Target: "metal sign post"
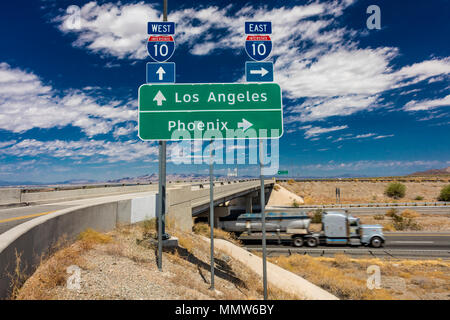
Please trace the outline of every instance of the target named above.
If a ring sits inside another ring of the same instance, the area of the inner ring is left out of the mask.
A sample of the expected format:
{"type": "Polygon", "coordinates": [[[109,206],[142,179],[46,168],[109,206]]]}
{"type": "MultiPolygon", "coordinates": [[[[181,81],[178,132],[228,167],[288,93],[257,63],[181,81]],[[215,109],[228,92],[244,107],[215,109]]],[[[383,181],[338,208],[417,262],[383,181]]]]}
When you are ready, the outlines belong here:
{"type": "MultiPolygon", "coordinates": [[[[263,82],[269,82],[273,81],[273,62],[261,62],[270,56],[272,48],[272,41],[268,34],[272,34],[272,26],[271,22],[265,21],[247,21],[245,24],[245,32],[247,35],[245,45],[245,49],[250,58],[260,62],[246,62],[246,80],[249,82],[258,82],[258,86],[263,86],[263,82]]],[[[267,268],[266,235],[265,212],[265,191],[263,167],[264,165],[263,160],[263,138],[260,137],[260,173],[261,189],[260,193],[261,203],[262,246],[263,252],[263,278],[264,300],[267,300],[267,268]]],[[[288,171],[278,171],[278,174],[288,174],[288,171]]],[[[279,137],[269,137],[272,138],[280,138],[281,134],[279,137]]],[[[275,85],[272,83],[268,84],[267,85],[275,85]]]]}
{"type": "Polygon", "coordinates": [[[210,251],[211,261],[211,285],[210,289],[214,291],[214,269],[215,265],[214,258],[214,194],[213,171],[213,154],[212,150],[213,140],[211,140],[210,145],[210,166],[209,170],[210,178],[210,218],[209,216],[210,222],[210,247],[211,253],[210,251]]]}
{"type": "MultiPolygon", "coordinates": [[[[160,141],[159,144],[159,204],[158,227],[158,267],[159,271],[162,271],[162,248],[163,234],[165,234],[165,225],[166,203],[166,141],[160,141]]],[[[163,21],[167,22],[167,0],[163,0],[163,21]]]]}
{"type": "Polygon", "coordinates": [[[266,250],[266,236],[265,213],[265,189],[263,171],[263,139],[260,139],[260,170],[261,192],[260,196],[261,200],[261,212],[262,234],[262,238],[263,260],[263,280],[264,300],[267,300],[267,270],[266,257],[267,259],[266,250]]]}

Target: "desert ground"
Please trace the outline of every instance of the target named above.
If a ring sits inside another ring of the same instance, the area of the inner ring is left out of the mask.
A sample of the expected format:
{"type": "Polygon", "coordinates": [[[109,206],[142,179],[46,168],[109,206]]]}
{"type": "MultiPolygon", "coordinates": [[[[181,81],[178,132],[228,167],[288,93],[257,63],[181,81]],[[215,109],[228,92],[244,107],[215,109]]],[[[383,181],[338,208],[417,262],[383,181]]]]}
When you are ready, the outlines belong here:
{"type": "Polygon", "coordinates": [[[339,187],[341,195],[341,203],[374,203],[395,202],[436,201],[443,187],[450,184],[448,181],[437,181],[433,182],[416,180],[415,182],[402,182],[406,187],[406,193],[404,198],[395,200],[385,195],[384,192],[389,182],[380,182],[373,179],[373,182],[359,181],[356,180],[352,181],[329,181],[281,182],[281,186],[303,198],[305,204],[332,204],[336,203],[336,188],[339,187]],[[418,197],[423,197],[423,200],[414,200],[418,197]]]}

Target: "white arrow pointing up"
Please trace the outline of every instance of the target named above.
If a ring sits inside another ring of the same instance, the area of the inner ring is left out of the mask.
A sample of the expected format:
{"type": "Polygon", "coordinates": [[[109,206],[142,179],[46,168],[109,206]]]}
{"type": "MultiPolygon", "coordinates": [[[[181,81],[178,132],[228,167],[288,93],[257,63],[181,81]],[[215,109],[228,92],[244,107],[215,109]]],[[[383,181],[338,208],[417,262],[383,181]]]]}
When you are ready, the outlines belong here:
{"type": "Polygon", "coordinates": [[[159,80],[163,80],[163,75],[166,73],[162,67],[158,67],[160,68],[156,71],[156,75],[157,73],[159,77],[159,80]]]}
{"type": "Polygon", "coordinates": [[[269,71],[262,67],[260,68],[262,69],[250,70],[250,74],[260,74],[262,78],[263,77],[268,73],[269,73],[269,71]]]}
{"type": "Polygon", "coordinates": [[[243,118],[242,120],[243,121],[238,123],[238,128],[242,128],[242,129],[244,132],[253,125],[252,123],[243,118]]]}
{"type": "Polygon", "coordinates": [[[163,103],[161,102],[166,101],[166,99],[162,93],[161,91],[158,91],[153,100],[153,101],[157,101],[157,105],[160,106],[162,106],[163,103]]]}

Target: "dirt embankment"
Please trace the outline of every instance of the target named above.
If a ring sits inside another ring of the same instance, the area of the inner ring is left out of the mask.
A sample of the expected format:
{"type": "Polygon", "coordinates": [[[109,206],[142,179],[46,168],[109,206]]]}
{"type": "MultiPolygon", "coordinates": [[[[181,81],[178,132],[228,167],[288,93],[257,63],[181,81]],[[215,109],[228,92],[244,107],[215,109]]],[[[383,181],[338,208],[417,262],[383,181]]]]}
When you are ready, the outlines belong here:
{"type": "Polygon", "coordinates": [[[275,184],[275,185],[271,193],[267,203],[267,206],[290,206],[295,207],[296,205],[300,205],[304,204],[304,201],[302,197],[280,186],[279,184],[275,184]]]}
{"type": "MultiPolygon", "coordinates": [[[[122,300],[197,299],[263,299],[262,280],[244,265],[217,249],[215,253],[215,291],[210,290],[210,267],[209,244],[193,233],[186,233],[169,229],[168,232],[179,238],[180,249],[172,252],[163,252],[163,273],[158,270],[154,246],[149,245],[148,239],[154,236],[155,224],[147,222],[143,224],[120,228],[106,234],[101,234],[92,230],[88,230],[80,235],[80,239],[74,243],[64,246],[42,262],[36,271],[21,288],[15,288],[13,298],[18,299],[118,299],[122,300]],[[80,280],[78,289],[76,285],[77,271],[80,280]]],[[[276,289],[271,289],[268,296],[272,299],[298,299],[296,297],[276,289]]]]}
{"type": "Polygon", "coordinates": [[[373,182],[359,181],[317,181],[295,182],[281,182],[280,185],[290,191],[296,194],[304,199],[305,204],[332,204],[336,203],[336,187],[340,188],[341,203],[370,203],[427,201],[436,201],[443,187],[450,184],[449,182],[422,182],[418,180],[417,182],[402,182],[406,187],[406,193],[404,198],[394,200],[383,193],[390,182],[381,182],[374,180],[373,182]]]}

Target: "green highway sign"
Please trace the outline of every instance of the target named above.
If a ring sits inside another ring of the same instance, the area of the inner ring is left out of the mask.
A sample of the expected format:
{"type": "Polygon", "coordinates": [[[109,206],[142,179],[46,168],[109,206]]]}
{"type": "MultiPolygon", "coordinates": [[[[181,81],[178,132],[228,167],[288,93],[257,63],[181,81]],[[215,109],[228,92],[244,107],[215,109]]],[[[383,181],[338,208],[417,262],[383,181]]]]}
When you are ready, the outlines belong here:
{"type": "Polygon", "coordinates": [[[288,170],[279,170],[278,173],[278,175],[287,175],[288,174],[288,170]]]}
{"type": "Polygon", "coordinates": [[[187,140],[202,139],[208,132],[214,136],[221,135],[223,139],[280,138],[283,133],[283,119],[281,87],[275,83],[232,83],[228,84],[145,84],[140,87],[138,100],[139,108],[139,137],[143,140],[187,140]]]}

